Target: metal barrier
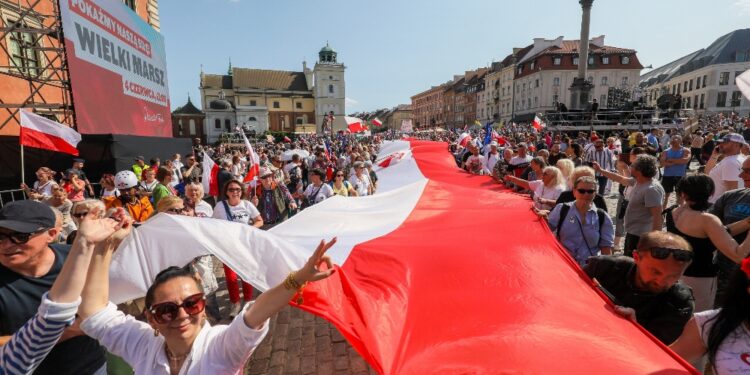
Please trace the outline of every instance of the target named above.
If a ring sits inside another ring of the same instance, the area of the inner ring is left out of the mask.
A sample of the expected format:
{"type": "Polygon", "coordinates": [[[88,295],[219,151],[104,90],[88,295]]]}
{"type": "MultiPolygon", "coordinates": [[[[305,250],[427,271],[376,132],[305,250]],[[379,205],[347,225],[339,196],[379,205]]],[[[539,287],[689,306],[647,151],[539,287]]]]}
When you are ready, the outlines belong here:
{"type": "MultiPolygon", "coordinates": [[[[0,190],[0,209],[7,203],[14,201],[27,199],[26,195],[22,189],[13,189],[9,190],[0,190]]],[[[102,188],[99,183],[91,183],[92,186],[97,197],[101,196],[101,190],[102,188]]]]}

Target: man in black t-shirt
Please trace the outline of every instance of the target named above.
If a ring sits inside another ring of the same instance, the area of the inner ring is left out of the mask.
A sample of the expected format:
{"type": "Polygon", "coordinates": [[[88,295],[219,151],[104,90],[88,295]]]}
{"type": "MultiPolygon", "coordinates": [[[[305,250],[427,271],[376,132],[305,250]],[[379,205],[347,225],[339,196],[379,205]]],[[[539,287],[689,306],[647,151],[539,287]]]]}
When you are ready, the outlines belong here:
{"type": "Polygon", "coordinates": [[[599,256],[590,258],[583,269],[589,277],[597,279],[603,288],[617,306],[616,312],[632,318],[667,346],[676,340],[691,317],[694,307],[692,292],[689,287],[678,281],[690,263],[685,257],[692,259],[692,251],[688,243],[680,236],[666,232],[652,231],[641,236],[632,258],[625,256],[599,256]]]}
{"type": "MultiPolygon", "coordinates": [[[[27,200],[8,203],[0,211],[0,344],[5,344],[11,335],[23,326],[37,311],[44,293],[49,290],[60,272],[70,249],[70,245],[50,245],[59,232],[55,227],[55,215],[50,207],[35,201],[27,200]]],[[[37,369],[34,374],[106,374],[104,351],[95,340],[86,336],[75,325],[66,329],[58,343],[37,369]]]]}

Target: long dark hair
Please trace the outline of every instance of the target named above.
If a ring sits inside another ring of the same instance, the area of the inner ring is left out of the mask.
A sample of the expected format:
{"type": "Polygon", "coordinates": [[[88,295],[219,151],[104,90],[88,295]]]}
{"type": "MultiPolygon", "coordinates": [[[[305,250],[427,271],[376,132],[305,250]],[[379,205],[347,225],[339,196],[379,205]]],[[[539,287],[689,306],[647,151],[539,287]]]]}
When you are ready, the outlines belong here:
{"type": "Polygon", "coordinates": [[[705,326],[711,321],[713,325],[708,336],[707,343],[708,358],[711,364],[715,367],[715,361],[718,348],[727,337],[745,322],[750,320],[750,295],[747,290],[749,282],[747,273],[746,275],[741,268],[734,271],[730,278],[729,284],[723,297],[719,304],[721,308],[717,315],[704,323],[703,331],[705,331],[705,326]]]}

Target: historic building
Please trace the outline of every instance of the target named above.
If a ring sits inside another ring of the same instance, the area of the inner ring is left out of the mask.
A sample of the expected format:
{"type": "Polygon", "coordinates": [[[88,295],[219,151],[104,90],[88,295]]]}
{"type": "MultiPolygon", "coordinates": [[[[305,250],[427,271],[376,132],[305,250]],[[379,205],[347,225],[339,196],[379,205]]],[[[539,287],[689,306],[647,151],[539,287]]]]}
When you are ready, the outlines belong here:
{"type": "Polygon", "coordinates": [[[205,123],[207,142],[215,142],[225,132],[230,132],[239,127],[251,132],[261,133],[266,131],[293,132],[298,128],[309,127],[321,130],[324,115],[333,110],[335,118],[334,130],[344,130],[345,96],[344,64],[337,62],[337,53],[327,44],[319,53],[319,60],[311,71],[303,61],[303,68],[300,72],[239,68],[230,66],[226,74],[222,75],[201,73],[200,85],[202,106],[206,115],[205,123]]]}
{"type": "Polygon", "coordinates": [[[417,128],[424,128],[444,126],[445,122],[445,108],[443,98],[443,94],[446,84],[434,86],[427,90],[411,97],[411,108],[413,120],[413,126],[417,128]]]}
{"type": "Polygon", "coordinates": [[[186,104],[173,111],[171,115],[172,119],[172,135],[176,138],[200,138],[204,145],[207,140],[204,131],[204,124],[205,114],[193,104],[189,96],[186,104]]]}
{"type": "MultiPolygon", "coordinates": [[[[570,94],[569,89],[577,73],[579,57],[578,50],[579,40],[563,40],[563,36],[552,40],[535,38],[533,44],[527,47],[529,49],[515,64],[512,117],[514,121],[531,121],[536,114],[555,109],[561,102],[569,108],[570,94]]],[[[618,108],[631,99],[636,90],[642,66],[638,60],[635,50],[604,45],[604,35],[590,40],[588,59],[588,81],[593,84],[592,99],[597,99],[600,108],[618,108]]]]}
{"type": "Polygon", "coordinates": [[[682,109],[692,109],[699,112],[726,112],[733,111],[747,114],[750,109],[750,102],[743,97],[736,84],[735,78],[750,68],[750,29],[739,29],[722,36],[708,46],[655,69],[640,77],[640,87],[642,91],[642,99],[647,105],[655,106],[659,98],[667,93],[673,95],[680,101],[682,109]]]}

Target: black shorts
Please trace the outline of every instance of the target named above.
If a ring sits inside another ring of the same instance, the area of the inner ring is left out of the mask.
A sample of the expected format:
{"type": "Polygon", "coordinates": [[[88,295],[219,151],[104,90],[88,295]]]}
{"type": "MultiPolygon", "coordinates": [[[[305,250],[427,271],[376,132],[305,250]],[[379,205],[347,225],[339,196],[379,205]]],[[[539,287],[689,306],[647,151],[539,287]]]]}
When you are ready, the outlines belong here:
{"type": "Polygon", "coordinates": [[[668,194],[672,193],[675,189],[676,184],[682,179],[682,176],[663,176],[661,182],[663,188],[666,194],[668,194]]]}

